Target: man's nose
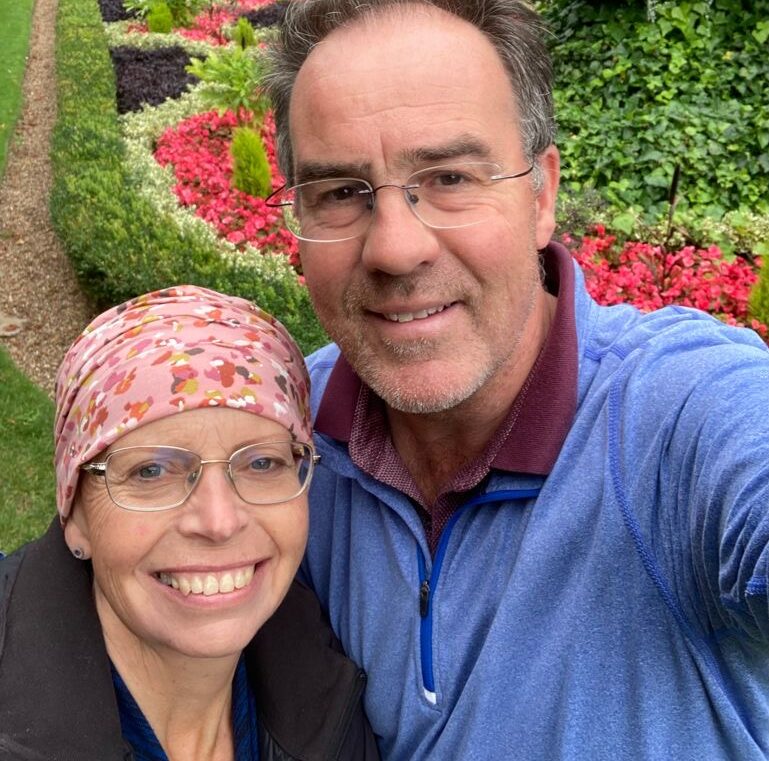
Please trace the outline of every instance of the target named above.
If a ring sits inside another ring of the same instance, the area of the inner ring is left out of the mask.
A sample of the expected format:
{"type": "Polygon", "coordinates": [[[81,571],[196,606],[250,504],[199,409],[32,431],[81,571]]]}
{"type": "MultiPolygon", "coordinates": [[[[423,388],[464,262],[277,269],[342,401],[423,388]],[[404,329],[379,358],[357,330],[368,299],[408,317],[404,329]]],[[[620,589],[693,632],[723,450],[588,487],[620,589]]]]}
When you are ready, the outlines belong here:
{"type": "Polygon", "coordinates": [[[415,214],[405,194],[415,192],[392,185],[384,185],[377,188],[370,223],[364,238],[362,261],[367,268],[373,271],[380,271],[394,276],[408,274],[423,265],[432,263],[440,254],[440,246],[438,237],[433,229],[426,226],[415,214]]]}

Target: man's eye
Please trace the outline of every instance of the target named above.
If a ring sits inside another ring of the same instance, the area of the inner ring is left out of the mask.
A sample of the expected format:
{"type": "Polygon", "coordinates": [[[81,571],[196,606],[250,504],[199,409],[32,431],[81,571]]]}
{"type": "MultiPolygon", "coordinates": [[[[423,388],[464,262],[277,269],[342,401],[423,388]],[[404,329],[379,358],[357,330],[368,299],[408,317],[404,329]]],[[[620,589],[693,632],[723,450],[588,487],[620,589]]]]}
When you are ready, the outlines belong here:
{"type": "Polygon", "coordinates": [[[437,185],[449,186],[461,184],[469,179],[465,175],[455,172],[451,172],[449,173],[444,173],[436,176],[435,181],[437,185]]]}
{"type": "Polygon", "coordinates": [[[359,189],[355,186],[351,185],[346,185],[333,188],[326,191],[320,195],[319,202],[323,204],[336,204],[358,200],[360,197],[359,189]]]}
{"type": "Polygon", "coordinates": [[[470,172],[461,170],[449,169],[440,169],[442,170],[426,174],[420,178],[419,185],[425,188],[439,191],[444,190],[467,189],[474,187],[478,184],[479,178],[470,172]]]}

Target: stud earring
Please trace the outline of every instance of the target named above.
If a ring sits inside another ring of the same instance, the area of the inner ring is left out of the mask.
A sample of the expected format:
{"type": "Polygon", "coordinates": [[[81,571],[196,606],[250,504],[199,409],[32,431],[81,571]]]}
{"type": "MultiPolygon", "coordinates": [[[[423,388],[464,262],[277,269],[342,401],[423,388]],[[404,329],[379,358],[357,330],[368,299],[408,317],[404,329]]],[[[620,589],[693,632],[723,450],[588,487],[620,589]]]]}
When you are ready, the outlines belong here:
{"type": "Polygon", "coordinates": [[[71,550],[72,554],[76,559],[80,560],[84,560],[86,556],[84,551],[81,547],[76,547],[71,550]]]}

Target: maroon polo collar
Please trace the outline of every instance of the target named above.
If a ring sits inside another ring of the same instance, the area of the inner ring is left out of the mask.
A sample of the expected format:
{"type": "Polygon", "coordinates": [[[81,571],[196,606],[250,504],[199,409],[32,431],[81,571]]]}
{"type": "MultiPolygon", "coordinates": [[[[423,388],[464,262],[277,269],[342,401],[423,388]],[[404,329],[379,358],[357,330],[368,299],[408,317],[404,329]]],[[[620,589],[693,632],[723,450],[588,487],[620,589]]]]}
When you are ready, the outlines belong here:
{"type": "MultiPolygon", "coordinates": [[[[543,349],[504,421],[491,438],[484,456],[480,458],[488,466],[505,471],[544,475],[550,472],[572,423],[576,407],[578,362],[574,304],[574,275],[572,258],[566,248],[556,243],[552,243],[543,251],[547,290],[559,297],[553,321],[543,349]]],[[[389,437],[383,402],[367,389],[344,357],[340,356],[332,371],[315,420],[315,430],[341,442],[367,441],[360,435],[364,426],[370,436],[372,421],[367,414],[355,414],[359,403],[363,403],[373,418],[382,420],[383,432],[389,437]]],[[[379,441],[371,442],[376,451],[363,453],[364,459],[382,456],[381,437],[374,436],[379,441]]]]}

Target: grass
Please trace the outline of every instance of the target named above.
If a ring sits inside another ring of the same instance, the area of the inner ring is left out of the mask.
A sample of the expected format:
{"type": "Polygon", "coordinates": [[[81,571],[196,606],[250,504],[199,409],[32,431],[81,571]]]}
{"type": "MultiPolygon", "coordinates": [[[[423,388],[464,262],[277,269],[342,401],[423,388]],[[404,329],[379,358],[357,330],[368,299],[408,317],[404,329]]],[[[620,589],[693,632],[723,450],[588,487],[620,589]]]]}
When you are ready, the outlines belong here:
{"type": "Polygon", "coordinates": [[[21,373],[4,350],[0,349],[0,459],[2,465],[0,472],[0,550],[7,553],[43,532],[55,513],[55,482],[53,464],[53,429],[54,407],[50,399],[21,373]]]}
{"type": "Polygon", "coordinates": [[[0,84],[0,160],[0,178],[4,173],[9,143],[20,110],[22,98],[21,88],[25,69],[34,0],[0,0],[0,84]]]}

